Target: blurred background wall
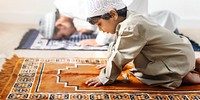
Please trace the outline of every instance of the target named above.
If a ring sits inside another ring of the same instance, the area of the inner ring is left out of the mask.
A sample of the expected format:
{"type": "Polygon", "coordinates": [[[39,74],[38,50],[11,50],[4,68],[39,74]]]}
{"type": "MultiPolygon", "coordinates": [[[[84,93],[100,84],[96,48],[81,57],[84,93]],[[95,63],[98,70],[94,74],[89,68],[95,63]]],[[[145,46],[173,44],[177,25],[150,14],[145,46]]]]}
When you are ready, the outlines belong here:
{"type": "Polygon", "coordinates": [[[0,0],[0,23],[10,23],[31,24],[38,24],[40,18],[45,14],[50,11],[53,11],[54,9],[53,0],[0,0]]]}
{"type": "MultiPolygon", "coordinates": [[[[38,24],[40,18],[45,14],[50,11],[53,11],[55,7],[54,8],[53,1],[55,0],[0,0],[0,23],[11,23],[18,24],[16,23],[25,24],[38,24]]],[[[175,13],[181,17],[181,21],[179,27],[184,28],[184,27],[191,28],[189,27],[196,28],[200,28],[200,8],[199,3],[200,5],[200,0],[149,0],[149,12],[152,12],[162,10],[169,10],[175,13]]]]}
{"type": "Polygon", "coordinates": [[[149,0],[149,12],[151,12],[161,10],[169,10],[175,13],[181,17],[181,21],[179,27],[183,28],[187,27],[188,28],[200,28],[200,0],[149,0]]]}

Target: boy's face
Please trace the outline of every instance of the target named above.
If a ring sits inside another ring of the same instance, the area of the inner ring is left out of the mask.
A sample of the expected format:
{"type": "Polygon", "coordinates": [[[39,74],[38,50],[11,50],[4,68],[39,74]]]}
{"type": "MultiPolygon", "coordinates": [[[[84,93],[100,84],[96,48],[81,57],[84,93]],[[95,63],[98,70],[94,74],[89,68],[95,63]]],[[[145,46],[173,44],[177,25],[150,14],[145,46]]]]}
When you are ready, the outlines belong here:
{"type": "Polygon", "coordinates": [[[112,17],[108,19],[104,19],[102,18],[98,19],[97,23],[94,24],[99,28],[100,32],[101,31],[113,34],[115,34],[116,28],[117,26],[120,22],[119,17],[115,9],[111,9],[109,13],[111,16],[112,17]]]}
{"type": "Polygon", "coordinates": [[[99,29],[101,31],[113,34],[115,33],[115,28],[116,30],[117,23],[111,18],[108,20],[107,20],[100,18],[96,24],[95,24],[99,29]]]}

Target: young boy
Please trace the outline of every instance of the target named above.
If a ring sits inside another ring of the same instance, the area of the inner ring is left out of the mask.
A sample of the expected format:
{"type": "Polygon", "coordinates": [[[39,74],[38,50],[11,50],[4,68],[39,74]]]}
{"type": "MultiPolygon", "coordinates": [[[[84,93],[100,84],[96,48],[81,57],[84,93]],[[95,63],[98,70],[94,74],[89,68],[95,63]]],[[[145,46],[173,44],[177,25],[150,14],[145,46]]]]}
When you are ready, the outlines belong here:
{"type": "Polygon", "coordinates": [[[85,83],[89,86],[97,86],[109,84],[113,83],[120,73],[124,65],[131,61],[133,61],[137,70],[140,74],[134,75],[145,84],[152,86],[160,86],[172,89],[179,87],[181,83],[196,84],[200,83],[200,78],[199,74],[190,72],[193,70],[200,72],[199,59],[195,68],[195,58],[194,53],[192,47],[187,38],[180,36],[176,35],[168,30],[153,22],[149,21],[141,15],[134,12],[127,11],[127,8],[121,0],[88,0],[88,10],[87,21],[94,25],[97,25],[100,30],[112,34],[116,34],[117,36],[114,42],[110,48],[110,54],[108,58],[107,66],[101,70],[100,74],[95,78],[90,79],[85,83]]]}

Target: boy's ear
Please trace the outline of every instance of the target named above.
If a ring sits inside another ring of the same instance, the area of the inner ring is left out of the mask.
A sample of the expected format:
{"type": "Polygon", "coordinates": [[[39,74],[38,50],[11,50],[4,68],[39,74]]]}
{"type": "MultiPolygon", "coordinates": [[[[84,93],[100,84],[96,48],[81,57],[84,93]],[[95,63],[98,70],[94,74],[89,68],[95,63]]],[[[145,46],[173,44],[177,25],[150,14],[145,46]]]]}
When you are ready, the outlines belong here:
{"type": "Polygon", "coordinates": [[[118,14],[115,9],[110,9],[109,13],[116,21],[118,17],[118,14]]]}

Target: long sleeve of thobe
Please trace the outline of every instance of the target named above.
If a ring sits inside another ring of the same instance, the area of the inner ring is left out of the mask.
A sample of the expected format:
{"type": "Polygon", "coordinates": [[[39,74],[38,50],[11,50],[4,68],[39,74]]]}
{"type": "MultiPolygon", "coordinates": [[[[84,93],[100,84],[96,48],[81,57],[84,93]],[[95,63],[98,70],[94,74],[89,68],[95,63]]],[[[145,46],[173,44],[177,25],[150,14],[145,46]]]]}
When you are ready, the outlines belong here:
{"type": "Polygon", "coordinates": [[[146,33],[145,32],[141,32],[142,34],[140,34],[141,29],[140,25],[131,26],[127,25],[122,25],[124,26],[120,28],[121,25],[119,24],[117,28],[117,38],[113,44],[110,49],[112,49],[111,52],[110,56],[108,59],[107,65],[106,68],[102,69],[99,76],[98,77],[102,83],[103,84],[109,84],[114,82],[117,77],[118,77],[121,72],[121,71],[125,64],[126,64],[134,59],[140,52],[146,43],[145,34],[142,33],[146,33]]]}

